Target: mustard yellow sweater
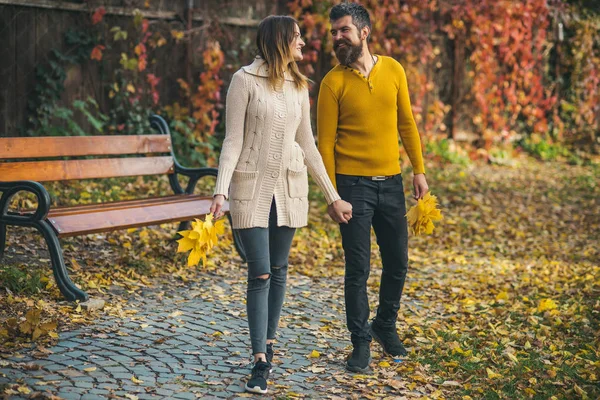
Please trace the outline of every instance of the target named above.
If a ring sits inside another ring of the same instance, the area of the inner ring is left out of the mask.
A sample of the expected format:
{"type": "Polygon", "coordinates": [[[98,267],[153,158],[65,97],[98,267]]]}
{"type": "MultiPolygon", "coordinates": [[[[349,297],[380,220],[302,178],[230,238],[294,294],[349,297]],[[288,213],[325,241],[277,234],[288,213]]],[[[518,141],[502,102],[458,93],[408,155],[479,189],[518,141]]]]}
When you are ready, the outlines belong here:
{"type": "Polygon", "coordinates": [[[322,80],[319,93],[317,113],[318,147],[331,181],[335,184],[335,174],[366,176],[391,175],[400,173],[398,132],[409,157],[415,174],[424,173],[424,169],[420,137],[412,113],[406,76],[404,69],[395,59],[383,56],[377,56],[377,61],[368,78],[352,68],[341,65],[334,67],[322,80]]]}

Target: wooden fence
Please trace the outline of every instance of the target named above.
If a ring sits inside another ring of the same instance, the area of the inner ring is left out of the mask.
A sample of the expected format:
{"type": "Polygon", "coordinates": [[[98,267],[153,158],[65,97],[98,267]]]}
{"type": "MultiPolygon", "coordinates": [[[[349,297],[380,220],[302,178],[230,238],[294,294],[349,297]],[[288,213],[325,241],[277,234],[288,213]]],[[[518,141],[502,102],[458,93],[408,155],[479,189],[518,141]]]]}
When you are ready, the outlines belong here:
{"type": "MultiPolygon", "coordinates": [[[[251,0],[109,0],[85,2],[81,0],[63,1],[41,0],[0,0],[0,136],[20,136],[27,125],[30,112],[27,105],[39,80],[35,72],[36,66],[48,63],[52,49],[67,51],[63,36],[68,29],[87,29],[90,25],[90,17],[94,9],[103,5],[107,12],[105,17],[112,26],[121,23],[126,26],[136,8],[140,10],[143,16],[151,21],[162,21],[171,25],[173,29],[186,30],[201,27],[209,18],[229,27],[232,40],[239,41],[253,37],[256,25],[264,16],[285,11],[285,1],[251,0]]],[[[200,72],[197,50],[202,39],[200,33],[186,46],[161,49],[157,56],[158,62],[148,68],[162,79],[159,88],[161,103],[166,104],[177,97],[178,89],[176,79],[200,72]]],[[[106,111],[106,84],[113,81],[112,72],[119,62],[118,58],[107,62],[101,71],[96,63],[90,62],[69,67],[64,85],[65,89],[59,105],[70,106],[75,99],[84,99],[91,95],[99,104],[102,111],[106,111]]]]}

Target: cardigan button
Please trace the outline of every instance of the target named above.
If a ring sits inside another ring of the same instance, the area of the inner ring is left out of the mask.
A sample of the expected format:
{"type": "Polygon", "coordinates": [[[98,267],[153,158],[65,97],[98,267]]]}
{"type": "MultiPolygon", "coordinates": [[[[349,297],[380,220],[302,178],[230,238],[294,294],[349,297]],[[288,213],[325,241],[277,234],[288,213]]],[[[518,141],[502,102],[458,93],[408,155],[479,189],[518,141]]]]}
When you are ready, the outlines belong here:
{"type": "Polygon", "coordinates": [[[276,133],[275,137],[278,138],[278,139],[282,137],[282,134],[278,132],[279,133],[276,133]]]}
{"type": "Polygon", "coordinates": [[[274,178],[277,178],[279,176],[279,172],[275,171],[276,172],[273,172],[271,176],[274,178]]]}
{"type": "Polygon", "coordinates": [[[272,155],[273,159],[278,160],[282,157],[281,156],[279,153],[276,153],[272,155]]]}

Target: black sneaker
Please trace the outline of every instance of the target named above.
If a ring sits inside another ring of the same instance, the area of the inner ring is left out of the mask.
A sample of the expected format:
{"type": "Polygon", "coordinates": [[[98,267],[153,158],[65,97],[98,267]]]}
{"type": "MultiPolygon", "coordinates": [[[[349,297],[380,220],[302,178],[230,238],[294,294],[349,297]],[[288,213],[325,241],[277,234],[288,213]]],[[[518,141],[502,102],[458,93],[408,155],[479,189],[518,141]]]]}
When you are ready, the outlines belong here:
{"type": "Polygon", "coordinates": [[[273,344],[271,343],[267,343],[266,348],[266,358],[267,362],[271,365],[270,371],[268,372],[272,372],[273,368],[272,362],[274,355],[273,344]]]}
{"type": "Polygon", "coordinates": [[[346,364],[347,369],[352,372],[365,372],[370,369],[369,365],[371,361],[370,350],[370,342],[364,341],[366,342],[359,342],[354,345],[352,353],[346,364]]]}
{"type": "Polygon", "coordinates": [[[384,353],[393,357],[406,356],[407,352],[399,338],[395,327],[392,329],[383,329],[379,328],[377,324],[374,322],[370,324],[370,333],[373,338],[382,346],[384,353]]]}
{"type": "Polygon", "coordinates": [[[252,393],[267,394],[267,380],[269,376],[269,371],[271,367],[270,362],[258,361],[252,369],[251,376],[245,385],[245,390],[252,393]]]}

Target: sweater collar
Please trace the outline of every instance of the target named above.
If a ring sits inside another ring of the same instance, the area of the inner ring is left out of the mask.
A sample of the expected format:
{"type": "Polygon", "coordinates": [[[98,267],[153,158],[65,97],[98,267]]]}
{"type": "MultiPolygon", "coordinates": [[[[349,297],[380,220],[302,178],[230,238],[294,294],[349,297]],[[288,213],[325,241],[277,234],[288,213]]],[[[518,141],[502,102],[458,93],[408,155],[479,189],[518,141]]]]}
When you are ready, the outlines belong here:
{"type": "MultiPolygon", "coordinates": [[[[265,60],[261,56],[256,56],[252,64],[242,67],[245,72],[253,75],[261,77],[268,78],[268,74],[267,72],[268,66],[265,60]]],[[[292,76],[286,71],[284,75],[285,80],[294,82],[292,76]]]]}

